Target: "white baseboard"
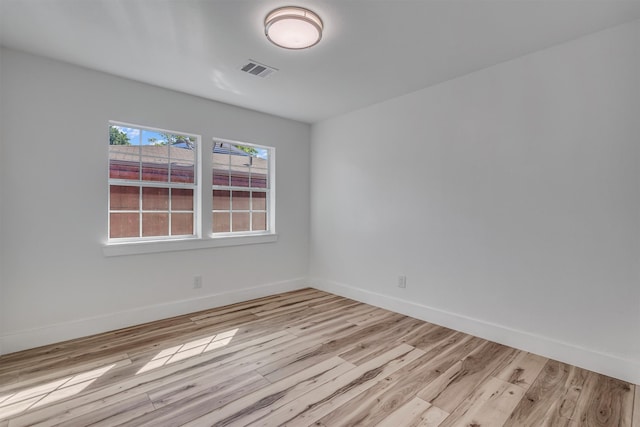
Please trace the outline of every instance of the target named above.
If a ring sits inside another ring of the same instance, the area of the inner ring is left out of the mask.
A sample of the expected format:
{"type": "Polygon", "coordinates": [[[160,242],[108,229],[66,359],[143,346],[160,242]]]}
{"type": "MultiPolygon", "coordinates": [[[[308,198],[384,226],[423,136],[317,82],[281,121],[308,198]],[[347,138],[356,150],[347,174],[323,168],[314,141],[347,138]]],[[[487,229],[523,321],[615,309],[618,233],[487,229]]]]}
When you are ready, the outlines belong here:
{"type": "Polygon", "coordinates": [[[54,324],[44,327],[8,333],[0,337],[0,355],[100,333],[167,318],[262,297],[304,288],[309,285],[305,277],[290,280],[262,285],[254,287],[208,295],[201,297],[141,307],[134,309],[87,318],[54,324]]]}
{"type": "Polygon", "coordinates": [[[640,384],[640,361],[625,358],[601,352],[542,336],[510,328],[502,325],[491,323],[409,301],[331,281],[316,278],[312,278],[308,281],[314,288],[349,298],[436,324],[546,357],[636,384],[640,384]]]}

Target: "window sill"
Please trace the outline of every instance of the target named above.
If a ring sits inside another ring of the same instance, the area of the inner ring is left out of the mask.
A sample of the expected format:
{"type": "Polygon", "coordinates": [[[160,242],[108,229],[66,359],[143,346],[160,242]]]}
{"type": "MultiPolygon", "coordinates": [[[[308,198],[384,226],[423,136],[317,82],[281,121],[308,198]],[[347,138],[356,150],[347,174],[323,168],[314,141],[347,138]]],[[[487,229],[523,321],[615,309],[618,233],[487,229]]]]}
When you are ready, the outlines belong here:
{"type": "Polygon", "coordinates": [[[176,240],[136,242],[110,243],[103,246],[103,255],[107,257],[143,254],[189,250],[243,245],[269,243],[277,241],[277,234],[264,234],[254,235],[247,235],[216,237],[209,237],[201,239],[196,238],[176,240]]]}

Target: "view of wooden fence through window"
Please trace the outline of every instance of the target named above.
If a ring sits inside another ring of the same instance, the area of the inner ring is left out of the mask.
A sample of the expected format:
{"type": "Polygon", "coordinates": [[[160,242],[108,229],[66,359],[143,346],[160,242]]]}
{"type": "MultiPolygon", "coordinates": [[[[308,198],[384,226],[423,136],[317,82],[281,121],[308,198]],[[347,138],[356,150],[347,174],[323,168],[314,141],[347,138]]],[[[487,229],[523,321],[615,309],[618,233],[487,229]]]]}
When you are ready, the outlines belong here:
{"type": "Polygon", "coordinates": [[[109,159],[109,238],[130,238],[180,236],[193,236],[195,232],[196,148],[197,141],[196,137],[122,126],[110,125],[109,159]]]}
{"type": "Polygon", "coordinates": [[[268,209],[270,184],[269,179],[269,161],[270,149],[263,147],[227,142],[214,141],[212,158],[213,186],[213,233],[264,231],[269,229],[268,209]]]}
{"type": "MultiPolygon", "coordinates": [[[[198,151],[199,139],[195,136],[185,135],[127,125],[111,124],[109,146],[109,239],[136,240],[195,236],[197,232],[199,190],[197,185],[198,151]]],[[[210,217],[205,216],[202,228],[204,233],[213,233],[220,236],[224,233],[262,233],[270,230],[270,158],[273,154],[272,148],[226,141],[213,141],[210,174],[203,173],[205,187],[211,185],[212,209],[210,217]]]]}

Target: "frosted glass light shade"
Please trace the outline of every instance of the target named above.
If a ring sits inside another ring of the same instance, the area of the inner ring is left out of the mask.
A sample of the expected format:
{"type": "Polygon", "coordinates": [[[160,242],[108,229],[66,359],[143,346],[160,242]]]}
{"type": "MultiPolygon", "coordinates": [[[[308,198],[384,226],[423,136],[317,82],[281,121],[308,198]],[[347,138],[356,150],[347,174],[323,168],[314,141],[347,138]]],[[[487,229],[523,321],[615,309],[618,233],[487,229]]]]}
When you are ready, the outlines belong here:
{"type": "Polygon", "coordinates": [[[321,40],[323,27],[323,22],[314,12],[300,7],[282,7],[269,13],[265,19],[265,33],[268,39],[277,46],[289,49],[304,49],[315,45],[321,40]]]}

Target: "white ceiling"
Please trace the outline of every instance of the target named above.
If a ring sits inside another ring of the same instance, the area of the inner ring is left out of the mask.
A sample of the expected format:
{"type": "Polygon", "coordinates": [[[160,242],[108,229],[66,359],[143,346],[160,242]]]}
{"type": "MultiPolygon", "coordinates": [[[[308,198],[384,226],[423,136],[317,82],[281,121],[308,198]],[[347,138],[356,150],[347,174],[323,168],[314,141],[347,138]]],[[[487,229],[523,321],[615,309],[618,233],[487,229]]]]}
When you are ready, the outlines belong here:
{"type": "Polygon", "coordinates": [[[0,0],[0,41],[2,45],[191,94],[310,123],[429,86],[501,62],[619,24],[640,18],[640,0],[326,0],[48,0],[0,0]],[[274,8],[292,4],[308,7],[318,13],[326,25],[321,44],[305,51],[288,51],[271,45],[264,36],[263,19],[274,8]],[[258,78],[238,70],[250,58],[280,70],[266,78],[258,78]]]}

